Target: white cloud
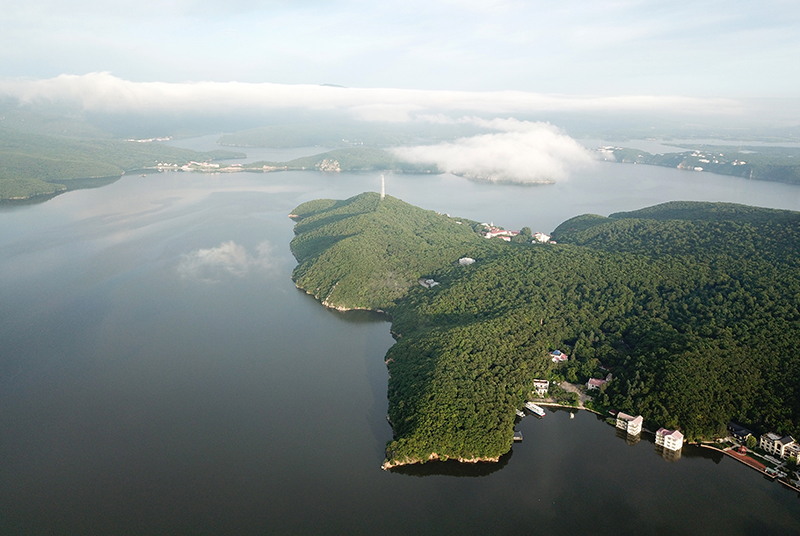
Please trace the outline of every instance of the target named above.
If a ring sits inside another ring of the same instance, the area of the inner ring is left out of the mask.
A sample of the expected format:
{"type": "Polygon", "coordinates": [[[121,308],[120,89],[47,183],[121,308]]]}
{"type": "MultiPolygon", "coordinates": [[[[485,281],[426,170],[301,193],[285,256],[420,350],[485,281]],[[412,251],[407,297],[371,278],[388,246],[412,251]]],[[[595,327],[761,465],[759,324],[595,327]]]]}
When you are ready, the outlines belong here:
{"type": "Polygon", "coordinates": [[[467,118],[462,121],[501,131],[459,139],[454,142],[435,145],[400,148],[394,150],[398,156],[414,162],[435,163],[442,169],[452,173],[482,180],[534,183],[567,179],[570,171],[591,164],[593,155],[574,140],[548,123],[519,121],[514,119],[485,120],[473,118],[467,118]]]}
{"type": "Polygon", "coordinates": [[[255,254],[250,254],[245,247],[229,240],[216,247],[205,249],[198,249],[183,255],[177,269],[178,274],[185,279],[191,279],[209,283],[217,282],[226,277],[242,277],[253,271],[269,270],[273,268],[271,260],[271,245],[266,241],[259,244],[256,248],[255,254]]]}
{"type": "Polygon", "coordinates": [[[265,83],[215,82],[179,83],[126,81],[106,72],[81,75],[62,75],[49,79],[0,79],[0,94],[28,103],[44,102],[71,105],[87,111],[134,113],[199,113],[216,114],[243,111],[258,112],[284,109],[347,110],[358,118],[374,120],[405,121],[420,115],[440,112],[451,113],[481,113],[502,114],[548,112],[621,112],[693,115],[737,115],[746,111],[741,102],[730,99],[640,95],[606,96],[548,94],[519,91],[483,91],[418,90],[385,88],[346,88],[303,84],[293,85],[265,83]]]}

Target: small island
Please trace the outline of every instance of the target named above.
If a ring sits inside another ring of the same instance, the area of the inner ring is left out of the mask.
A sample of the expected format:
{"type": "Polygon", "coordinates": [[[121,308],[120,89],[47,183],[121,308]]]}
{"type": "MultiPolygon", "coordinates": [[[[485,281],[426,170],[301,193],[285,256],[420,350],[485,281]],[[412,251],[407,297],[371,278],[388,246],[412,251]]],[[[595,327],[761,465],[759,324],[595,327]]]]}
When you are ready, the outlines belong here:
{"type": "Polygon", "coordinates": [[[512,240],[486,239],[483,224],[415,207],[389,196],[365,193],[344,201],[318,200],[302,204],[291,212],[297,223],[291,249],[299,264],[292,275],[297,287],[315,296],[323,305],[341,310],[368,309],[390,313],[396,344],[387,352],[389,415],[395,438],[387,445],[385,468],[437,459],[454,459],[466,462],[495,461],[512,446],[516,413],[537,391],[536,382],[545,377],[592,385],[590,408],[602,413],[612,410],[643,416],[645,427],[679,429],[689,442],[727,436],[726,425],[733,420],[757,429],[798,435],[800,426],[800,361],[795,350],[800,342],[800,213],[720,203],[674,202],[612,216],[584,215],[565,221],[552,233],[558,244],[544,244],[521,233],[512,240]],[[569,353],[569,360],[552,359],[555,348],[569,353]],[[420,278],[434,280],[438,285],[419,285],[420,278]]]}

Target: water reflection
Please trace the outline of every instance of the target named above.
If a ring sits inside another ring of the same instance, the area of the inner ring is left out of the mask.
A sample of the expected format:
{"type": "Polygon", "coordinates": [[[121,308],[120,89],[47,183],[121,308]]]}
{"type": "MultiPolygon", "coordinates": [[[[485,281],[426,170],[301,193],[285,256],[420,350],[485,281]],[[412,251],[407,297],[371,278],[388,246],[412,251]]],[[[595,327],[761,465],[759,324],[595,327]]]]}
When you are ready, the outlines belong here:
{"type": "Polygon", "coordinates": [[[688,458],[705,459],[711,460],[718,465],[725,456],[722,452],[716,449],[702,447],[695,445],[685,444],[682,450],[683,456],[688,458]]]}
{"type": "Polygon", "coordinates": [[[422,464],[416,464],[400,466],[390,469],[391,473],[417,477],[438,476],[467,477],[484,477],[501,470],[507,465],[513,454],[513,447],[508,453],[500,457],[499,462],[461,463],[455,460],[439,461],[432,461],[422,464]]]}
{"type": "MultiPolygon", "coordinates": [[[[341,311],[326,307],[324,310],[340,320],[345,322],[357,324],[384,322],[392,322],[391,316],[387,313],[368,310],[359,310],[341,311]]],[[[322,307],[319,301],[313,296],[300,289],[296,291],[302,295],[301,299],[312,302],[315,307],[322,307]]]]}
{"type": "Polygon", "coordinates": [[[660,445],[655,445],[655,452],[661,456],[665,460],[669,462],[675,462],[681,459],[681,455],[682,449],[677,450],[667,449],[660,445]]]}
{"type": "Polygon", "coordinates": [[[641,434],[635,435],[628,434],[627,431],[617,428],[615,428],[615,433],[616,437],[624,440],[629,446],[633,446],[637,444],[641,441],[641,434]]]}

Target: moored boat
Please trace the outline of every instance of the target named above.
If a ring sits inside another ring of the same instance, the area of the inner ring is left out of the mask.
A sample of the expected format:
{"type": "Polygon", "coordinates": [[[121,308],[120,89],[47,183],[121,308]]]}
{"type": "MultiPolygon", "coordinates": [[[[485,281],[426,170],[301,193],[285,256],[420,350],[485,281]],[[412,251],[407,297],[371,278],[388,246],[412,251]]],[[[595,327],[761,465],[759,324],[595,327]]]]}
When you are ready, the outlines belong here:
{"type": "Polygon", "coordinates": [[[541,417],[545,415],[545,410],[541,407],[531,402],[526,402],[524,407],[536,415],[541,417]]]}

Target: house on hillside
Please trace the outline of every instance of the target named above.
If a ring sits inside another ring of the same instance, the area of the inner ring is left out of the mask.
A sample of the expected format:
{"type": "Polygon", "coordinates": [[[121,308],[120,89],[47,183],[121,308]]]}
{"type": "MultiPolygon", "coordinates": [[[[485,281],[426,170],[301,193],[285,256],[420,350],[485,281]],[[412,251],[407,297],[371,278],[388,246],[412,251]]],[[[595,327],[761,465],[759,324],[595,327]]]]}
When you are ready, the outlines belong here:
{"type": "Polygon", "coordinates": [[[520,231],[514,231],[506,230],[491,226],[487,226],[482,232],[483,236],[486,238],[490,238],[499,237],[507,241],[510,241],[511,237],[518,235],[520,231]]]}
{"type": "Polygon", "coordinates": [[[759,442],[759,447],[771,454],[784,458],[788,456],[787,452],[787,448],[795,444],[794,439],[790,436],[786,436],[782,437],[770,431],[769,433],[762,435],[759,442]]]}
{"type": "Polygon", "coordinates": [[[587,381],[586,385],[587,389],[587,390],[591,390],[598,389],[608,381],[605,379],[600,379],[592,378],[587,381]]]}
{"type": "Polygon", "coordinates": [[[546,243],[550,241],[551,240],[551,236],[541,232],[537,232],[532,234],[533,241],[531,242],[536,243],[536,242],[540,243],[546,243]]]}
{"type": "Polygon", "coordinates": [[[635,417],[622,412],[618,412],[616,420],[616,428],[626,431],[630,435],[639,435],[641,431],[643,423],[643,417],[639,415],[635,417]]]}
{"type": "Polygon", "coordinates": [[[552,362],[557,363],[563,362],[568,360],[568,356],[560,351],[561,350],[554,350],[549,354],[552,362]]]}
{"type": "Polygon", "coordinates": [[[683,444],[684,438],[683,434],[679,431],[675,430],[669,430],[663,427],[658,429],[655,436],[656,444],[670,450],[680,450],[683,444]]]}

